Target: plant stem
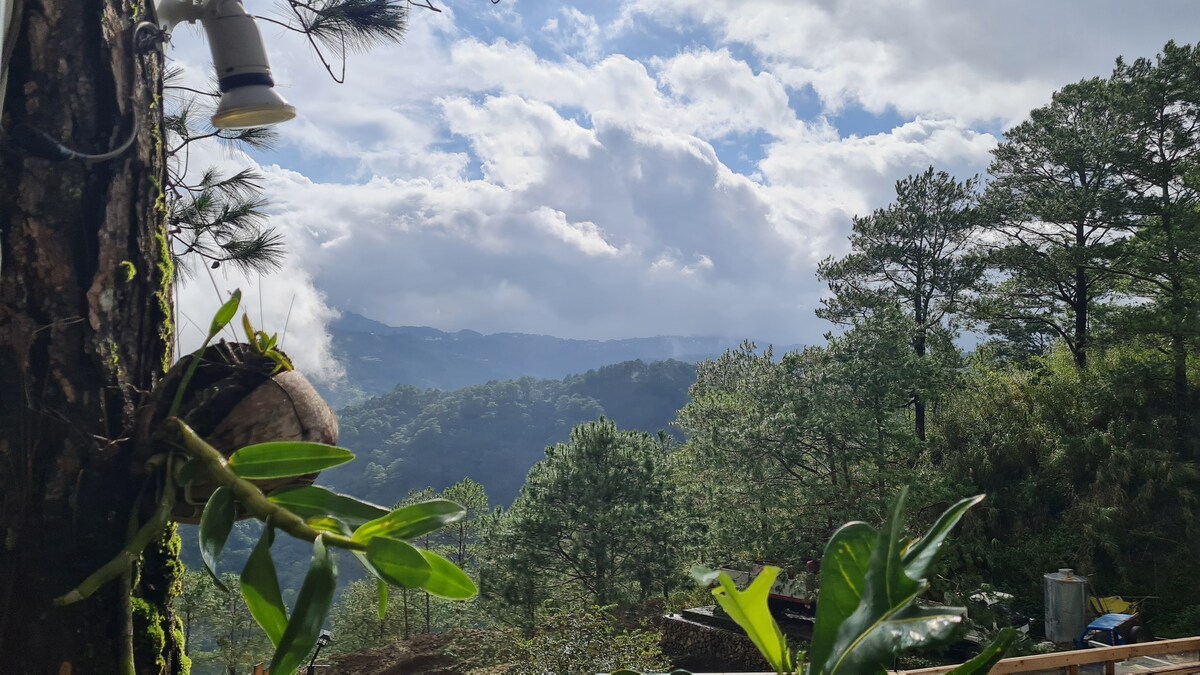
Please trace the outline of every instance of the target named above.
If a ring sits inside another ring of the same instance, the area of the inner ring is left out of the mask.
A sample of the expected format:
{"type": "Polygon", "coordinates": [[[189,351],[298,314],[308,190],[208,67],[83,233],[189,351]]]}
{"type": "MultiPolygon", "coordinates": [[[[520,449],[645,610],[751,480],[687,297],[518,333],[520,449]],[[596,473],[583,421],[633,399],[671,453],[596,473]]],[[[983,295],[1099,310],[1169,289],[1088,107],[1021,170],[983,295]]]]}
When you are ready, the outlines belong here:
{"type": "Polygon", "coordinates": [[[140,556],[148,544],[158,536],[166,525],[175,502],[175,482],[170,478],[171,462],[168,458],[166,470],[166,478],[161,500],[152,516],[125,544],[121,551],[111,560],[84,580],[79,586],[54,600],[54,604],[59,606],[71,604],[87,598],[104,584],[123,575],[140,556]]]}
{"type": "Polygon", "coordinates": [[[184,451],[193,458],[201,462],[208,473],[219,485],[230,488],[236,498],[249,514],[299,539],[313,541],[322,536],[327,544],[350,550],[363,552],[367,551],[367,545],[339,534],[314,529],[298,515],[270,501],[259,488],[249,481],[240,477],[229,468],[227,460],[221,453],[206,442],[181,420],[173,417],[167,420],[167,425],[176,431],[184,451]]]}

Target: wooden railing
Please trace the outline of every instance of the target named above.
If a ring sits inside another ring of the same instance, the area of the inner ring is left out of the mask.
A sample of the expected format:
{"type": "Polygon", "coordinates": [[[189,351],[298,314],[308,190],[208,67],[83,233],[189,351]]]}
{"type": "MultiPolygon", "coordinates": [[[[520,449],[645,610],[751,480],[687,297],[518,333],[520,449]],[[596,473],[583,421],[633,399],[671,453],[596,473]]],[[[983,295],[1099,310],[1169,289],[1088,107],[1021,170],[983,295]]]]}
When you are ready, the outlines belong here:
{"type": "MultiPolygon", "coordinates": [[[[1200,637],[1177,639],[1118,646],[1010,658],[1000,661],[990,672],[994,675],[1001,675],[1013,673],[1066,673],[1070,675],[1078,675],[1084,666],[1103,666],[1105,675],[1111,675],[1118,672],[1117,667],[1119,663],[1141,657],[1156,658],[1164,664],[1137,670],[1138,673],[1200,674],[1200,637]],[[1164,658],[1169,656],[1180,663],[1165,664],[1164,658]]],[[[904,671],[893,671],[898,675],[939,675],[950,672],[956,666],[946,666],[904,671]]]]}

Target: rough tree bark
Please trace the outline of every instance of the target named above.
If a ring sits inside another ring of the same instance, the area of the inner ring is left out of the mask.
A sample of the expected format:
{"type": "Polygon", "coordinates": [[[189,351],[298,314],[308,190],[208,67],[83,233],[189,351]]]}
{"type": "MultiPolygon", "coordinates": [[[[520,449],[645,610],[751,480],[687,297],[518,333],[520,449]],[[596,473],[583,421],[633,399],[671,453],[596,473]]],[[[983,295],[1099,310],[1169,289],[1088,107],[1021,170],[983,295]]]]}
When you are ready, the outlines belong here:
{"type": "Polygon", "coordinates": [[[173,533],[148,552],[132,579],[132,598],[120,582],[109,584],[90,599],[65,607],[53,606],[52,598],[67,592],[121,549],[140,490],[146,483],[145,452],[131,441],[135,410],[162,372],[171,340],[170,263],[165,241],[162,195],[164,156],[161,140],[161,59],[156,53],[136,58],[131,47],[132,26],[150,11],[145,0],[20,0],[3,117],[4,138],[0,153],[0,535],[0,673],[120,673],[123,649],[132,633],[137,673],[180,672],[180,632],[166,604],[178,584],[173,533]],[[131,133],[135,114],[140,120],[134,145],[113,160],[93,163],[48,156],[32,127],[80,152],[100,153],[117,146],[131,133]]]}

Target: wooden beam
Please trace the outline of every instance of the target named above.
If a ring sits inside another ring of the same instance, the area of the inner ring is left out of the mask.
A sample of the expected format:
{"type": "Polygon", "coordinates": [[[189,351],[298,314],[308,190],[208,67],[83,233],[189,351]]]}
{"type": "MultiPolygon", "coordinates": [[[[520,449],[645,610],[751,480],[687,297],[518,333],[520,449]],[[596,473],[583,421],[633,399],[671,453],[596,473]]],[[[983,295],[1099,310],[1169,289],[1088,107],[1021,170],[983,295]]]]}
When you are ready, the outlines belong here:
{"type": "MultiPolygon", "coordinates": [[[[1200,637],[1184,638],[1102,648],[1080,650],[1011,658],[1000,661],[990,672],[994,675],[1061,669],[1077,666],[1121,661],[1142,656],[1154,656],[1200,651],[1200,637]]],[[[957,666],[946,666],[906,671],[898,671],[896,675],[942,675],[952,670],[957,666]]],[[[1193,672],[1186,670],[1173,670],[1159,671],[1155,670],[1147,672],[1193,672]]]]}

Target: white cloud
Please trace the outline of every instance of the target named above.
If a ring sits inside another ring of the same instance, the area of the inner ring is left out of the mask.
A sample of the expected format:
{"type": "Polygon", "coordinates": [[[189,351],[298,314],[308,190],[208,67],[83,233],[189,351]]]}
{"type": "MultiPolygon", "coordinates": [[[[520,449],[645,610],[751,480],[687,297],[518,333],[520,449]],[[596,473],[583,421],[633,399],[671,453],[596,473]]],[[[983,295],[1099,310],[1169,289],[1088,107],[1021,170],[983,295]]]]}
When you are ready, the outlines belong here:
{"type": "MultiPolygon", "coordinates": [[[[816,260],[843,251],[850,218],[888,203],[895,180],[932,164],[963,177],[986,168],[996,121],[1017,120],[1063,83],[1106,71],[1116,54],[1152,54],[1180,24],[1200,19],[1200,7],[1169,0],[1153,12],[1125,2],[965,3],[946,0],[829,1],[746,0],[731,6],[691,0],[629,0],[615,25],[597,5],[584,12],[536,0],[521,0],[472,23],[453,11],[415,13],[406,43],[351,58],[346,85],[335,86],[301,40],[267,28],[277,81],[302,115],[282,128],[282,153],[262,156],[276,226],[286,233],[290,254],[284,271],[265,280],[217,277],[222,290],[244,284],[252,310],[261,292],[267,329],[280,330],[285,322],[296,359],[321,372],[332,372],[322,327],[336,308],[359,311],[384,322],[587,337],[719,333],[792,342],[818,339],[825,328],[811,316],[822,289],[813,276],[816,260]],[[836,127],[839,111],[898,111],[903,121],[864,131],[836,127]],[[800,118],[797,112],[814,91],[818,110],[800,118]],[[616,43],[632,48],[626,53],[610,53],[616,43]]],[[[180,305],[198,322],[210,315],[218,299],[204,275],[184,288],[180,305]]]]}
{"type": "Polygon", "coordinates": [[[601,55],[602,41],[601,28],[595,18],[582,12],[574,7],[565,7],[560,9],[560,15],[546,20],[541,29],[544,34],[548,35],[552,44],[565,54],[588,61],[595,60],[601,55]]]}
{"type": "Polygon", "coordinates": [[[1032,108],[1042,104],[1056,87],[1085,77],[1108,74],[1115,57],[1150,55],[1179,33],[1179,26],[1200,22],[1200,5],[1184,0],[1157,2],[1152,11],[1140,4],[1113,0],[1046,3],[1034,0],[983,3],[954,0],[742,0],[736,7],[704,0],[627,0],[620,26],[629,33],[648,20],[668,25],[692,20],[711,29],[722,44],[742,45],[760,55],[774,74],[793,88],[812,87],[831,111],[853,102],[877,113],[892,107],[903,115],[958,119],[966,122],[1019,120],[1032,108]]]}

